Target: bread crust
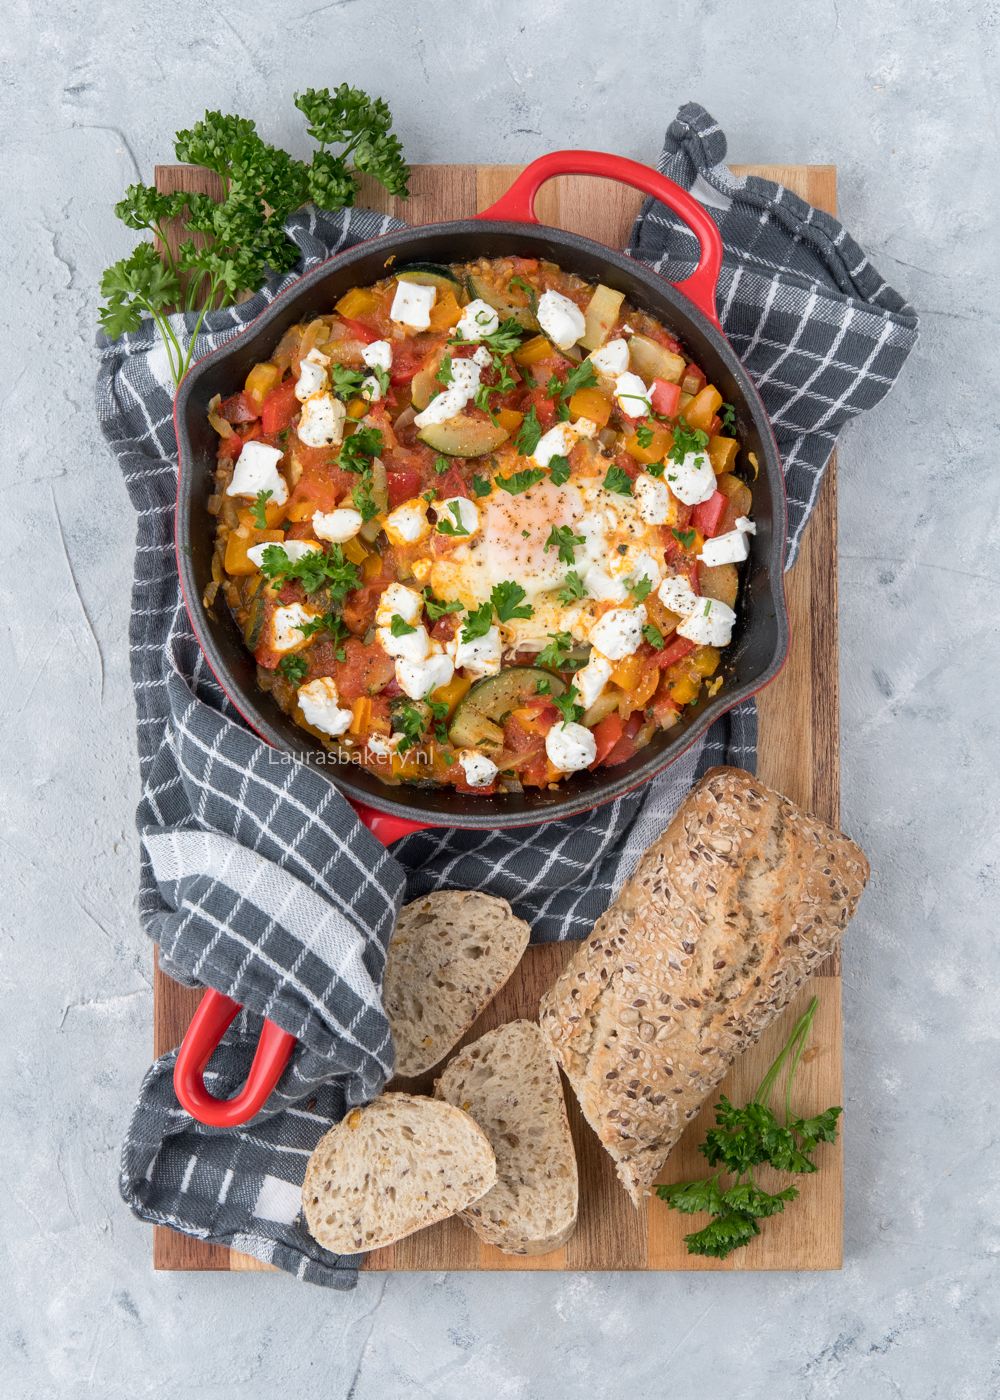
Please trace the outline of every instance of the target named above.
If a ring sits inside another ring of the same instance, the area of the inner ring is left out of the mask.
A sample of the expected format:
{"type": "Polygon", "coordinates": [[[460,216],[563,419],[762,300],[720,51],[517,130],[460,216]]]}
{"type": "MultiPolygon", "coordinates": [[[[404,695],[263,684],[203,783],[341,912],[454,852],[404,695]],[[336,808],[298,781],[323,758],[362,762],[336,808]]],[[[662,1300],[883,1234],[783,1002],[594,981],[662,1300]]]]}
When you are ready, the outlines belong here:
{"type": "Polygon", "coordinates": [[[740,769],[714,768],[695,787],[541,1003],[539,1019],[594,1131],[613,1159],[621,1182],[636,1205],[646,1193],[690,1120],[727,1073],[735,1058],[756,1041],[809,975],[835,950],[869,877],[868,861],[855,843],[740,769]]]}

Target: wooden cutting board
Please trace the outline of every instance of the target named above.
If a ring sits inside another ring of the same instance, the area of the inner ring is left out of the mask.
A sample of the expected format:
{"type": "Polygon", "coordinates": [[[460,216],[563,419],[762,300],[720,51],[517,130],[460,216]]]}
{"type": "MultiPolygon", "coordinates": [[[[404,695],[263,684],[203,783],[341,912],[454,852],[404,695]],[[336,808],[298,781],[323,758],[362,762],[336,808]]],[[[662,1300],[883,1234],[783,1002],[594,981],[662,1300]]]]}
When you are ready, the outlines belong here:
{"type": "MultiPolygon", "coordinates": [[[[513,1258],[485,1245],[455,1218],[366,1257],[365,1270],[811,1270],[839,1268],[842,1262],[842,1146],[820,1148],[820,1172],[800,1180],[801,1198],[787,1214],[768,1221],[761,1237],[723,1262],[688,1256],[681,1236],[697,1225],[653,1199],[637,1213],[618,1186],[611,1163],[567,1093],[580,1170],[581,1202],[579,1228],[566,1247],[538,1259],[513,1258]]],[[[758,776],[824,819],[839,822],[839,728],[835,463],[831,465],[797,562],[787,581],[793,646],[782,674],[761,696],[758,776]]],[[[814,1111],[842,1101],[840,964],[832,960],[725,1081],[721,1089],[737,1102],[750,1095],[812,993],[821,999],[809,1047],[796,1082],[799,1107],[814,1111]]],[[[506,189],[521,167],[460,165],[415,167],[409,201],[391,199],[376,185],[366,185],[360,201],[419,224],[468,216],[491,205],[506,189]]],[[[540,220],[621,248],[642,198],[624,185],[567,176],[546,186],[537,204],[540,220]]],[[[467,1041],[509,1018],[536,1016],[539,999],[572,954],[573,943],[532,946],[510,984],[470,1031],[467,1041]]],[[[167,1270],[268,1270],[252,1258],[157,1227],[154,1232],[154,1268],[167,1270]]],[[[154,1049],[157,1057],[179,1044],[201,994],[181,987],[156,969],[154,987],[154,1049]]],[[[831,166],[757,166],[735,168],[781,182],[820,208],[836,212],[836,169],[831,166]]],[[[667,1182],[703,1174],[704,1162],[695,1149],[712,1121],[710,1105],[693,1121],[661,1178],[667,1182]]],[[[215,191],[214,177],[190,167],[158,167],[157,188],[215,191]]]]}

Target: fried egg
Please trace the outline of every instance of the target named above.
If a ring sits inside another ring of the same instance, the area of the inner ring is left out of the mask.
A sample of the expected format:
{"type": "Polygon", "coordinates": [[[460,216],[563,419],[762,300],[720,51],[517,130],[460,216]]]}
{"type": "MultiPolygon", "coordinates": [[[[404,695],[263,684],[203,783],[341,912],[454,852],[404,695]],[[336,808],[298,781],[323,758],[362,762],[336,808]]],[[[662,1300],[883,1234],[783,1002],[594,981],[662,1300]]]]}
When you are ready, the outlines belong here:
{"type": "Polygon", "coordinates": [[[502,623],[504,651],[542,649],[553,632],[569,632],[577,641],[586,641],[596,619],[611,607],[624,603],[629,597],[629,584],[644,576],[654,588],[665,571],[662,529],[643,520],[636,497],[609,491],[602,485],[607,462],[595,456],[589,473],[575,471],[570,481],[556,486],[548,477],[516,496],[496,487],[487,497],[478,499],[479,530],[474,539],[458,543],[433,560],[428,581],[436,597],[459,601],[470,611],[488,600],[495,585],[510,581],[522,586],[533,616],[502,623]],[[573,562],[569,564],[550,540],[553,529],[566,528],[575,536],[573,562]],[[561,600],[559,595],[572,569],[583,582],[586,592],[580,599],[561,600]]]}

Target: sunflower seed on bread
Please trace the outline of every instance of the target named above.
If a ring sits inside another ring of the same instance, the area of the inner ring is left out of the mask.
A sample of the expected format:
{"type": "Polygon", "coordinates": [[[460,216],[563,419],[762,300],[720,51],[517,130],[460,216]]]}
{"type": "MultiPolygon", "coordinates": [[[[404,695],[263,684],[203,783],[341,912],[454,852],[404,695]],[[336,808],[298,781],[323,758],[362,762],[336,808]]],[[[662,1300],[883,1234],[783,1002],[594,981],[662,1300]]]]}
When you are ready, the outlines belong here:
{"type": "Polygon", "coordinates": [[[805,980],[836,949],[869,877],[868,860],[852,841],[740,769],[711,769],[684,801],[666,831],[644,854],[635,872],[542,1001],[539,1020],[579,1100],[584,1115],[615,1162],[620,1180],[636,1205],[647,1192],[687,1125],[741,1053],[756,1041],[805,980]]]}
{"type": "Polygon", "coordinates": [[[435,1094],[467,1112],[485,1132],[497,1158],[497,1181],[493,1188],[462,1212],[463,1218],[481,1239],[511,1254],[534,1255],[548,1253],[564,1244],[576,1228],[578,1203],[578,1172],[558,1067],[545,1036],[536,1023],[518,1019],[494,1029],[455,1055],[435,1083],[435,1094]]]}
{"type": "Polygon", "coordinates": [[[396,1074],[410,1079],[436,1066],[456,1044],[513,973],[530,939],[529,925],[515,916],[506,900],[477,892],[436,891],[403,907],[390,943],[383,989],[384,1003],[396,1047],[396,1074]]]}
{"type": "Polygon", "coordinates": [[[487,1138],[471,1117],[446,1102],[402,1093],[386,1093],[365,1107],[353,1109],[320,1140],[309,1159],[302,1188],[303,1210],[308,1229],[318,1243],[331,1252],[348,1254],[380,1248],[462,1210],[490,1190],[496,1181],[496,1160],[487,1138]]]}

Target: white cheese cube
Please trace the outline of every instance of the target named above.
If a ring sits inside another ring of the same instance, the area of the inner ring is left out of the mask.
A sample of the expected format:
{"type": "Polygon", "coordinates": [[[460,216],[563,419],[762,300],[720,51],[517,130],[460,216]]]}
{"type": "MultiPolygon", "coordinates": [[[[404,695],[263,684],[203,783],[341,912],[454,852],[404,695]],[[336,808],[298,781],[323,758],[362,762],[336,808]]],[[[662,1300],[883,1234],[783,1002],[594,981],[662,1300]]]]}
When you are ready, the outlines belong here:
{"type": "Polygon", "coordinates": [[[531,458],[539,466],[548,467],[553,456],[558,455],[568,456],[579,436],[574,426],[567,422],[557,424],[542,435],[531,458]]]}
{"type": "Polygon", "coordinates": [[[281,653],[291,652],[303,645],[305,639],[300,627],[322,615],[317,610],[305,607],[300,602],[276,607],[271,619],[271,646],[274,651],[281,653]]]}
{"type": "Polygon", "coordinates": [[[277,505],[284,504],[288,498],[288,487],[277,466],[283,455],[280,449],[255,441],[251,441],[244,444],[236,463],[232,479],[226,491],[229,496],[256,497],[261,491],[271,491],[271,502],[277,505]]]}
{"type": "Polygon", "coordinates": [[[337,445],[342,441],[346,416],[346,406],[327,391],[312,395],[304,402],[297,430],[298,437],[306,446],[317,447],[337,445]]]}
{"type": "Polygon", "coordinates": [[[550,729],[545,740],[546,753],[553,766],[565,773],[586,769],[596,759],[596,741],[592,732],[576,722],[559,722],[550,729]]]}
{"type": "Polygon", "coordinates": [[[700,599],[698,609],[683,620],[677,627],[677,634],[699,645],[707,645],[722,647],[729,644],[737,614],[724,603],[718,600],[706,598],[700,599]]]}
{"type": "Polygon", "coordinates": [[[430,532],[430,526],[427,516],[427,503],[421,498],[412,498],[399,506],[386,517],[384,524],[385,532],[391,544],[398,546],[415,543],[427,537],[430,532]]]}
{"type": "Polygon", "coordinates": [[[628,589],[624,577],[614,576],[598,565],[592,565],[583,572],[582,576],[588,595],[598,601],[617,602],[624,602],[628,595],[628,589]]]}
{"type": "Polygon", "coordinates": [[[707,500],[713,495],[716,489],[716,477],[708,457],[702,452],[689,452],[679,463],[668,458],[665,471],[665,478],[675,497],[686,505],[695,505],[707,500]]]}
{"type": "Polygon", "coordinates": [[[471,787],[480,787],[490,785],[496,777],[499,770],[496,764],[485,755],[475,750],[465,749],[460,751],[458,760],[463,770],[467,784],[471,787]]]}
{"type": "Polygon", "coordinates": [[[272,548],[280,549],[291,563],[295,563],[306,554],[319,551],[321,547],[316,541],[286,539],[282,542],[267,542],[255,545],[247,549],[247,556],[259,569],[262,565],[265,551],[272,548]]]}
{"type": "Polygon", "coordinates": [[[586,665],[575,674],[572,682],[579,694],[579,703],[589,710],[603,691],[611,675],[612,665],[606,658],[594,653],[586,665]]]}
{"type": "Polygon", "coordinates": [[[398,281],[390,312],[390,320],[417,330],[427,330],[430,325],[430,313],[436,299],[436,287],[429,285],[419,284],[407,281],[398,281]]]}
{"type": "MultiPolygon", "coordinates": [[[[454,531],[470,536],[476,532],[479,526],[479,512],[473,501],[465,497],[454,497],[433,502],[438,524],[445,523],[454,531]]],[[[447,530],[439,533],[452,533],[447,530]]]]}
{"type": "Polygon", "coordinates": [[[555,291],[550,290],[543,293],[538,302],[537,318],[543,332],[559,348],[565,349],[574,345],[585,334],[586,326],[584,314],[571,299],[555,291]]]}
{"type": "Polygon", "coordinates": [[[493,625],[484,635],[468,641],[463,641],[461,627],[448,644],[448,649],[454,657],[454,666],[478,677],[498,674],[501,668],[502,644],[500,632],[497,626],[493,625]]]}
{"type": "Polygon", "coordinates": [[[328,374],[327,369],[331,359],[314,347],[300,363],[300,371],[295,388],[295,397],[302,403],[314,394],[326,390],[328,386],[328,374]]]}
{"type": "Polygon", "coordinates": [[[410,699],[421,699],[452,680],[454,672],[454,665],[450,656],[442,652],[433,654],[421,661],[397,660],[395,664],[396,679],[402,690],[410,699]]]}
{"type": "Polygon", "coordinates": [[[492,366],[493,356],[487,347],[480,345],[471,358],[482,369],[492,366]]]}
{"type": "Polygon", "coordinates": [[[756,535],[757,531],[756,525],[749,517],[741,516],[735,520],[735,528],[743,533],[756,535]]]}
{"type": "Polygon", "coordinates": [[[724,534],[705,540],[698,558],[708,566],[712,566],[729,563],[740,563],[747,559],[749,552],[746,534],[737,528],[724,534]]]}
{"type": "Polygon", "coordinates": [[[339,707],[339,696],[334,679],[322,676],[300,687],[297,692],[298,702],[306,722],[315,728],[335,737],[344,733],[352,721],[352,710],[339,707]]]}
{"type": "Polygon", "coordinates": [[[591,630],[590,639],[592,646],[604,656],[613,661],[618,661],[635,652],[642,640],[642,630],[648,618],[644,605],[640,604],[633,608],[613,609],[603,615],[591,630]]]}
{"type": "Polygon", "coordinates": [[[389,341],[379,340],[364,346],[362,350],[362,359],[366,366],[373,369],[380,369],[387,373],[391,368],[392,362],[392,347],[389,341]]]}
{"type": "Polygon", "coordinates": [[[629,581],[633,584],[640,579],[647,579],[652,587],[655,587],[661,577],[662,570],[659,561],[646,551],[640,551],[632,560],[628,575],[629,581]]]}
{"type": "Polygon", "coordinates": [[[474,342],[482,340],[485,336],[493,334],[499,328],[499,316],[496,310],[483,300],[478,298],[469,302],[463,310],[462,315],[454,329],[454,334],[464,340],[474,342]]]}
{"type": "Polygon", "coordinates": [[[392,617],[387,625],[376,628],[376,637],[383,650],[389,657],[411,661],[423,661],[430,654],[430,638],[424,626],[409,624],[403,619],[404,626],[410,626],[412,630],[397,636],[392,631],[392,617]]]}
{"type": "Polygon", "coordinates": [[[382,397],[382,391],[380,383],[376,376],[370,375],[364,378],[359,387],[359,396],[367,403],[378,402],[382,397]]]}
{"type": "Polygon", "coordinates": [[[414,624],[419,620],[423,607],[423,600],[420,594],[400,583],[394,582],[388,585],[379,598],[376,615],[376,625],[382,627],[389,627],[393,615],[401,616],[407,623],[414,624]]]}
{"type": "Polygon", "coordinates": [[[673,514],[670,491],[664,481],[653,477],[646,473],[641,473],[634,483],[633,492],[642,520],[650,525],[663,525],[669,522],[673,514]]]}
{"type": "Polygon", "coordinates": [[[629,362],[629,352],[626,340],[617,338],[607,342],[601,347],[590,354],[589,359],[598,373],[604,376],[616,378],[628,370],[629,362]]]}
{"type": "Polygon", "coordinates": [[[625,415],[634,419],[642,418],[650,413],[650,391],[640,376],[632,372],[625,372],[617,376],[614,389],[615,397],[621,410],[625,415]]]}
{"type": "Polygon", "coordinates": [[[663,606],[673,613],[684,617],[695,611],[701,601],[699,595],[695,594],[688,579],[681,576],[664,578],[656,594],[663,606]]]}
{"type": "Polygon", "coordinates": [[[328,512],[314,512],[312,519],[314,532],[319,539],[334,543],[343,543],[357,535],[363,523],[363,518],[360,512],[350,507],[340,507],[328,512]]]}

